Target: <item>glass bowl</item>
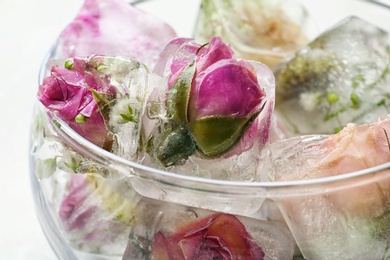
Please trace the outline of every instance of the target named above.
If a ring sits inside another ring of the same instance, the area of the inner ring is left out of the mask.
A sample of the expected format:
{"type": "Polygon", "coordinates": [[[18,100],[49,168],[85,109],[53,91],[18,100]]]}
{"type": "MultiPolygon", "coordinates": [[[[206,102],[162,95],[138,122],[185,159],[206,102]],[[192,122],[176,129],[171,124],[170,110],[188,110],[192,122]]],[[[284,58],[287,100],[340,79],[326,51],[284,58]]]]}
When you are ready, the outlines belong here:
{"type": "MultiPolygon", "coordinates": [[[[59,259],[184,259],[184,254],[195,259],[212,255],[216,259],[232,259],[233,255],[246,259],[387,259],[390,255],[389,215],[390,181],[390,162],[338,175],[331,174],[313,179],[289,180],[278,179],[268,180],[268,174],[297,170],[310,159],[299,160],[303,153],[315,149],[330,137],[326,135],[301,135],[284,140],[272,140],[261,152],[261,181],[220,180],[170,172],[134,162],[109,152],[97,146],[80,135],[54,113],[37,104],[33,118],[31,132],[31,177],[37,214],[43,230],[51,246],[59,259]]],[[[202,6],[199,1],[191,1],[192,8],[177,0],[140,2],[136,6],[171,24],[179,36],[203,38],[208,33],[219,34],[230,43],[237,54],[246,59],[259,59],[272,68],[299,48],[287,43],[268,42],[260,48],[239,39],[240,28],[236,28],[237,22],[233,14],[223,12],[224,5],[234,1],[203,1],[202,6]],[[205,24],[211,23],[216,31],[203,30],[205,24]],[[214,21],[210,21],[210,10],[204,7],[211,3],[214,21]],[[226,23],[215,25],[220,19],[226,23]]],[[[302,7],[292,0],[283,2],[287,14],[304,32],[309,41],[346,17],[357,16],[385,30],[389,30],[389,9],[375,3],[353,0],[335,1],[302,1],[302,7]]],[[[53,60],[67,58],[64,53],[59,53],[63,48],[63,42],[58,41],[45,59],[39,77],[39,85],[43,81],[53,60]]],[[[266,7],[277,5],[281,1],[264,1],[266,7]]],[[[275,134],[275,139],[285,138],[284,134],[275,134]]]]}

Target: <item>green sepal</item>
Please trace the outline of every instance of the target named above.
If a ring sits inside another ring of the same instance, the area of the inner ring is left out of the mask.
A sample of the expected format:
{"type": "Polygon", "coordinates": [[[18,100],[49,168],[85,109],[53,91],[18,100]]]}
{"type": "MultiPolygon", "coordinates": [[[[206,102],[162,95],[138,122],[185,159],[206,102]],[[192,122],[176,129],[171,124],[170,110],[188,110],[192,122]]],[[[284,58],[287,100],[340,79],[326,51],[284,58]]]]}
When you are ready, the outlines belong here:
{"type": "Polygon", "coordinates": [[[195,61],[190,62],[177,79],[172,87],[169,91],[168,96],[167,109],[167,113],[168,117],[172,119],[174,123],[180,124],[184,124],[188,122],[188,117],[187,113],[191,87],[195,72],[196,67],[195,65],[195,61]]]}
{"type": "Polygon", "coordinates": [[[184,126],[178,125],[173,128],[167,126],[163,131],[159,133],[155,133],[152,138],[148,140],[147,148],[147,152],[153,157],[157,159],[164,167],[168,167],[173,165],[177,165],[184,164],[188,157],[195,153],[196,147],[188,128],[184,126]]]}
{"type": "Polygon", "coordinates": [[[217,157],[222,155],[232,148],[241,138],[261,111],[261,110],[246,117],[241,117],[241,118],[229,116],[210,116],[201,118],[190,122],[190,129],[195,142],[200,152],[207,157],[212,158],[217,157]]]}

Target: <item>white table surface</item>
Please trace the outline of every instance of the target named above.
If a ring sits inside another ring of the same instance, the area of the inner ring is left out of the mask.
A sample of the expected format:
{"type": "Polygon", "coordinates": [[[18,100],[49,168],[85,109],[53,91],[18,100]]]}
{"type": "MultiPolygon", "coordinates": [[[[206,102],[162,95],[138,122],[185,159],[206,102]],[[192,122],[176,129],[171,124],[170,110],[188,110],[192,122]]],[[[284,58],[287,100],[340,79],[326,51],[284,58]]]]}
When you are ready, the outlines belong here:
{"type": "MultiPolygon", "coordinates": [[[[0,85],[1,89],[0,100],[0,147],[1,151],[0,194],[0,260],[11,260],[27,259],[32,260],[49,260],[56,259],[42,232],[36,217],[31,192],[29,178],[28,155],[29,126],[37,87],[37,76],[40,65],[45,54],[57,36],[68,23],[72,20],[82,4],[83,0],[68,0],[64,1],[48,0],[0,0],[0,85]]],[[[188,15],[184,12],[178,14],[177,18],[188,15]]]]}

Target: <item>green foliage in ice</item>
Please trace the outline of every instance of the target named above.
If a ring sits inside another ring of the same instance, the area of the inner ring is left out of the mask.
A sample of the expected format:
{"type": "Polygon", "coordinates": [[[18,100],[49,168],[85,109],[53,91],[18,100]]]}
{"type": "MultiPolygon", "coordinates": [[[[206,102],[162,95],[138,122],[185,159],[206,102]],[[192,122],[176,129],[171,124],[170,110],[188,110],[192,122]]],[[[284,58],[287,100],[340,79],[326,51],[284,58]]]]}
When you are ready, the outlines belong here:
{"type": "Polygon", "coordinates": [[[133,109],[129,104],[127,107],[127,109],[126,113],[120,113],[120,115],[125,122],[139,123],[138,122],[138,120],[136,114],[135,116],[135,111],[133,109]]]}
{"type": "Polygon", "coordinates": [[[276,89],[276,104],[277,104],[293,97],[307,91],[313,92],[326,90],[327,85],[331,83],[331,81],[340,77],[344,66],[342,61],[338,60],[336,56],[330,53],[323,51],[318,51],[314,57],[312,53],[306,51],[297,54],[295,57],[288,62],[281,65],[275,69],[276,89]]]}
{"type": "Polygon", "coordinates": [[[329,133],[336,132],[350,122],[359,123],[372,123],[369,119],[384,116],[390,111],[390,103],[388,87],[390,83],[390,57],[388,35],[376,27],[357,18],[352,17],[342,22],[324,33],[289,59],[275,67],[274,71],[276,82],[276,110],[281,112],[299,134],[303,124],[307,132],[314,133],[329,133]],[[293,109],[295,114],[295,118],[289,118],[293,109]],[[311,118],[311,122],[306,124],[304,118],[311,118]],[[298,122],[298,115],[302,116],[302,121],[298,122]]]}

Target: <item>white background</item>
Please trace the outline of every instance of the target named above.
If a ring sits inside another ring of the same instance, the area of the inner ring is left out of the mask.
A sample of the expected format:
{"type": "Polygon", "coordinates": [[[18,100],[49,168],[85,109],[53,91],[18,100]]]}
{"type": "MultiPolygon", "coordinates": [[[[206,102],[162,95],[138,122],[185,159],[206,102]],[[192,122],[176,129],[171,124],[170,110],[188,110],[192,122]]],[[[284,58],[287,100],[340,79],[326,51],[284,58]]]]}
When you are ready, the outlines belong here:
{"type": "Polygon", "coordinates": [[[0,0],[0,7],[0,107],[0,145],[1,149],[0,194],[0,259],[8,260],[21,259],[43,260],[56,259],[44,237],[35,214],[29,179],[28,152],[29,129],[37,85],[37,76],[40,65],[45,54],[61,30],[75,15],[81,5],[81,0],[68,0],[64,1],[50,0],[31,0],[27,1],[15,0],[10,1],[0,0]]]}
{"type": "MultiPolygon", "coordinates": [[[[0,190],[0,259],[9,260],[25,259],[34,260],[56,259],[44,237],[37,220],[34,210],[29,179],[28,154],[29,127],[37,88],[37,79],[38,71],[44,56],[60,32],[74,17],[82,4],[82,0],[68,0],[64,1],[50,0],[0,0],[0,95],[0,147],[1,151],[0,190]]],[[[320,13],[324,23],[331,21],[333,16],[337,13],[344,15],[345,10],[365,11],[367,15],[381,21],[384,24],[389,24],[389,13],[384,14],[382,11],[367,9],[365,4],[360,4],[356,9],[342,0],[343,6],[331,11],[322,7],[320,13]]],[[[197,1],[180,0],[180,4],[186,6],[189,12],[177,12],[173,15],[166,15],[166,20],[191,20],[196,17],[187,17],[196,13],[197,1]]],[[[169,5],[169,1],[155,1],[160,3],[159,12],[164,8],[172,12],[172,5],[169,5]]],[[[186,37],[184,23],[180,23],[181,28],[177,28],[179,35],[186,37]]]]}

